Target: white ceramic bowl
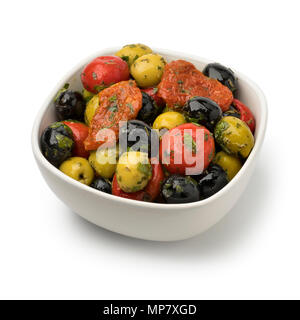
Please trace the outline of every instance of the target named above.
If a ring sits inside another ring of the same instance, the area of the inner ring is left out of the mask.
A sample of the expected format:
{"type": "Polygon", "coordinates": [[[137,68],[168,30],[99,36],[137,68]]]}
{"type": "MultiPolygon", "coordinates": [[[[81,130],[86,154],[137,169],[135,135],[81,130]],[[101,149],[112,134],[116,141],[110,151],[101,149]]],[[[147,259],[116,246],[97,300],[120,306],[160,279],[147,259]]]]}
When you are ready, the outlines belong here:
{"type": "MultiPolygon", "coordinates": [[[[252,174],[258,153],[262,145],[265,133],[267,121],[267,108],[266,101],[262,92],[254,83],[242,74],[235,72],[238,78],[239,86],[239,99],[251,108],[256,120],[255,145],[249,157],[242,168],[229,184],[220,191],[208,199],[197,202],[184,204],[166,204],[150,203],[126,199],[101,192],[80,183],[68,177],[48,162],[42,155],[39,142],[42,131],[51,123],[56,120],[53,104],[53,98],[59,89],[68,82],[71,88],[81,90],[80,73],[84,66],[96,56],[111,55],[118,49],[110,48],[99,52],[83,61],[68,73],[57,85],[47,99],[37,115],[32,132],[32,146],[34,155],[39,168],[45,180],[54,193],[69,207],[75,212],[92,223],[109,230],[125,235],[142,239],[162,241],[171,241],[185,239],[196,235],[206,230],[218,222],[235,204],[243,192],[252,174]]],[[[174,52],[167,50],[156,49],[155,51],[161,54],[169,61],[177,59],[184,59],[190,61],[201,71],[210,61],[187,54],[174,52]]]]}

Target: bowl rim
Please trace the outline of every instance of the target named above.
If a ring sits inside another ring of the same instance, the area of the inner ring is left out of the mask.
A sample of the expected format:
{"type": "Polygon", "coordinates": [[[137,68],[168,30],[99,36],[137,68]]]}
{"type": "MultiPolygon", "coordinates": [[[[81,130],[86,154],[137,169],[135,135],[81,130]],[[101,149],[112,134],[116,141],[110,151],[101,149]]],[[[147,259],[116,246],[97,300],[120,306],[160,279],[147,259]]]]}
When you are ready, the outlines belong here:
{"type": "MultiPolygon", "coordinates": [[[[100,50],[91,55],[83,59],[70,70],[65,75],[56,85],[50,93],[37,113],[32,130],[31,139],[32,149],[36,160],[45,168],[64,182],[70,184],[79,189],[91,192],[100,197],[126,205],[164,210],[169,210],[202,207],[216,200],[229,192],[238,183],[242,176],[251,165],[255,159],[262,145],[264,138],[267,125],[268,112],[266,99],[262,91],[257,84],[242,73],[234,71],[238,78],[242,78],[256,93],[260,102],[260,113],[261,115],[260,128],[256,137],[254,146],[249,156],[235,177],[224,187],[214,195],[206,199],[195,202],[178,204],[170,204],[146,202],[119,197],[96,190],[73,179],[63,173],[49,162],[43,155],[40,149],[39,142],[39,128],[42,119],[49,106],[49,104],[57,92],[74,74],[78,70],[95,58],[100,55],[112,55],[112,52],[117,52],[119,48],[112,47],[100,50]]],[[[182,59],[192,59],[206,64],[214,62],[214,61],[195,55],[183,52],[157,48],[153,48],[153,51],[163,55],[172,55],[182,57],[182,59]]]]}

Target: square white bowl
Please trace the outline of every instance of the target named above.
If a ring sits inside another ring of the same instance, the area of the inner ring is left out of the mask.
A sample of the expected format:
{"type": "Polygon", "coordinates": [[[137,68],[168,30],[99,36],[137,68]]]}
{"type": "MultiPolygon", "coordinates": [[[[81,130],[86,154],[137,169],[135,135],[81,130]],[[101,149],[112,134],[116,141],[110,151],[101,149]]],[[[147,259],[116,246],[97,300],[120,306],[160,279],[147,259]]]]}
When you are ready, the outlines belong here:
{"type": "MultiPolygon", "coordinates": [[[[60,200],[82,217],[99,226],[117,233],[141,239],[161,241],[174,241],[192,237],[206,230],[215,224],[230,211],[245,189],[253,172],[258,153],[263,143],[267,122],[267,106],[265,98],[258,86],[245,76],[235,71],[238,81],[239,99],[250,108],[256,118],[255,144],[253,149],[245,163],[236,176],[221,190],[210,198],[197,202],[182,204],[165,204],[151,203],[126,199],[101,192],[70,178],[48,162],[41,152],[40,145],[40,135],[48,125],[56,120],[53,99],[59,89],[66,83],[70,83],[70,88],[81,91],[82,87],[80,79],[80,74],[85,65],[97,56],[106,55],[112,55],[118,48],[111,48],[100,51],[84,60],[70,71],[56,86],[39,111],[32,130],[32,149],[39,168],[47,184],[60,200]]],[[[165,57],[167,61],[183,59],[193,63],[199,70],[203,70],[204,66],[212,61],[182,53],[159,49],[154,50],[165,57]]]]}

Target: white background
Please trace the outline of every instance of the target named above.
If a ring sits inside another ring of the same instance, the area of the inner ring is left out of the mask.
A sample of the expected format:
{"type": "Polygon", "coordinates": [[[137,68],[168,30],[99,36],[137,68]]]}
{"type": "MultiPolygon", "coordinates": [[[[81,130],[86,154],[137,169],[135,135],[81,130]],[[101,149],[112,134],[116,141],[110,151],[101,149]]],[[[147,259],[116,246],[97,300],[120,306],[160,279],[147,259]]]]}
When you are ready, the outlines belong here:
{"type": "Polygon", "coordinates": [[[0,249],[0,298],[91,298],[95,299],[126,298],[193,298],[197,299],[300,298],[300,248],[299,171],[300,61],[299,38],[300,25],[298,1],[140,1],[0,1],[0,45],[1,170],[0,249]],[[232,211],[218,224],[206,233],[189,240],[172,243],[157,243],[131,239],[103,230],[79,218],[54,196],[43,180],[33,159],[30,142],[30,131],[37,111],[58,80],[81,59],[105,47],[118,46],[139,41],[150,46],[188,52],[220,62],[247,75],[259,84],[267,97],[269,108],[269,122],[265,141],[255,173],[246,191],[232,211]]]}

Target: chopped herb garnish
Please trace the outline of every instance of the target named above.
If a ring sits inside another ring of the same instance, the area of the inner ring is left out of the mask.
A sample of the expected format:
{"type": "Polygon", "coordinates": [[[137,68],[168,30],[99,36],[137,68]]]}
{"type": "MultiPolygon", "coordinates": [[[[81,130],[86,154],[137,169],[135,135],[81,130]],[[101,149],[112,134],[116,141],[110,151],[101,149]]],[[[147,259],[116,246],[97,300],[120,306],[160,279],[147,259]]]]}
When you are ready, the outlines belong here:
{"type": "Polygon", "coordinates": [[[129,56],[121,56],[121,59],[128,63],[129,61],[129,56]]]}
{"type": "Polygon", "coordinates": [[[197,151],[197,147],[195,142],[190,134],[184,134],[184,143],[185,147],[194,153],[198,152],[197,151]]]}
{"type": "Polygon", "coordinates": [[[60,89],[57,93],[54,99],[54,101],[57,101],[60,95],[68,89],[70,85],[69,83],[65,83],[63,87],[63,88],[60,89]]]}
{"type": "Polygon", "coordinates": [[[178,185],[176,185],[175,188],[177,193],[182,193],[183,191],[183,190],[182,186],[178,185]]]}
{"type": "Polygon", "coordinates": [[[92,76],[94,80],[97,80],[97,74],[94,72],[92,72],[92,76]]]}
{"type": "Polygon", "coordinates": [[[141,163],[139,162],[137,166],[137,170],[144,174],[147,177],[151,176],[152,172],[152,168],[150,164],[148,163],[141,163]]]}
{"type": "Polygon", "coordinates": [[[126,105],[130,110],[131,114],[135,113],[134,112],[134,109],[131,103],[127,103],[126,105]]]}
{"type": "Polygon", "coordinates": [[[94,90],[98,92],[102,91],[104,89],[108,87],[105,85],[96,85],[95,87],[94,85],[94,90]]]}
{"type": "Polygon", "coordinates": [[[117,111],[118,111],[118,107],[115,103],[115,105],[109,107],[108,110],[109,111],[113,113],[117,111]]]}
{"type": "Polygon", "coordinates": [[[111,102],[115,102],[117,100],[117,96],[115,95],[114,95],[110,97],[109,100],[111,102]]]}

